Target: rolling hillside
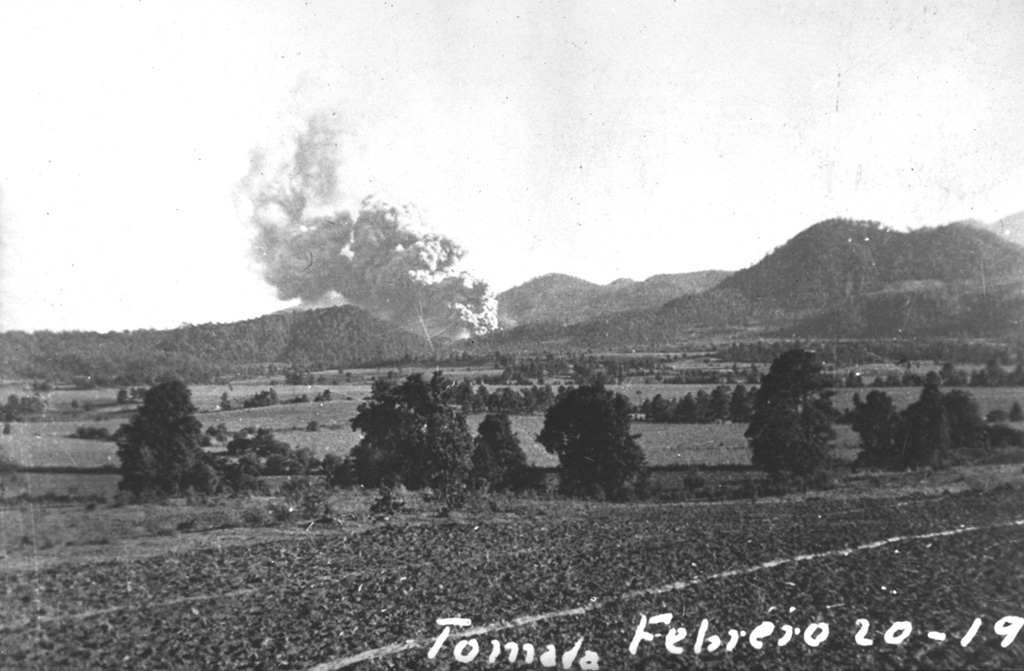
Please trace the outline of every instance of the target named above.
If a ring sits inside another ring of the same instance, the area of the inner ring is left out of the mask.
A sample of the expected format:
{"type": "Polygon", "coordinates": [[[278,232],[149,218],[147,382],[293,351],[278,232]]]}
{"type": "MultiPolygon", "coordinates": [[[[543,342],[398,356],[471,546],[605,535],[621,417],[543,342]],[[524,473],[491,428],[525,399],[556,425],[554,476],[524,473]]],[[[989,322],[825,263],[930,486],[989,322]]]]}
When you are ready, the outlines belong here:
{"type": "Polygon", "coordinates": [[[71,377],[88,377],[128,384],[141,383],[176,374],[191,381],[210,380],[226,372],[244,370],[246,366],[263,367],[269,363],[293,363],[314,368],[334,368],[427,355],[433,348],[425,339],[379,319],[354,306],[343,306],[322,309],[282,312],[234,323],[190,325],[164,331],[146,330],[104,333],[72,332],[0,333],[0,376],[59,380],[71,377]]]}
{"type": "Polygon", "coordinates": [[[733,274],[721,283],[720,288],[735,289],[750,299],[764,301],[793,310],[817,310],[860,296],[886,291],[915,290],[928,283],[940,283],[965,293],[1024,279],[1024,248],[1006,241],[993,233],[963,224],[918,229],[906,233],[892,230],[873,222],[831,220],[811,226],[753,266],[733,274]]]}
{"type": "Polygon", "coordinates": [[[728,276],[729,272],[712,270],[689,273],[655,275],[643,281],[620,279],[606,285],[600,285],[563,274],[549,274],[531,280],[498,295],[499,324],[506,328],[521,325],[545,323],[572,324],[631,310],[654,307],[674,298],[706,291],[728,276]]]}

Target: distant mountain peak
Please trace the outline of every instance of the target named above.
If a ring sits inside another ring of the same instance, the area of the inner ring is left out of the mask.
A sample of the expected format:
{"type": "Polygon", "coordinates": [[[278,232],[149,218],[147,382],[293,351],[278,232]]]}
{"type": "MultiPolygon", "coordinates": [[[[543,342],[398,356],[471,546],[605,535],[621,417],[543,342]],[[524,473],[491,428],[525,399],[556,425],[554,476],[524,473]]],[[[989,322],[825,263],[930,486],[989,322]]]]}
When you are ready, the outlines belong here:
{"type": "Polygon", "coordinates": [[[656,275],[643,281],[621,278],[606,285],[600,285],[570,276],[556,273],[540,276],[498,295],[499,323],[506,328],[522,324],[569,324],[639,308],[654,307],[674,298],[707,290],[729,275],[728,271],[714,271],[656,275]]]}

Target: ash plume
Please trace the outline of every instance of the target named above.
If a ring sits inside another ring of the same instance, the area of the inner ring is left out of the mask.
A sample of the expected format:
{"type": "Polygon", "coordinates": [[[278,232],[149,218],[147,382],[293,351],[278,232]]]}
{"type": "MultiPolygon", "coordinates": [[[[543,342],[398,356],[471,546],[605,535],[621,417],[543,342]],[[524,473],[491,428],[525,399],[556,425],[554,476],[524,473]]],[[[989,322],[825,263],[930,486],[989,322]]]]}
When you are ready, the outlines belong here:
{"type": "Polygon", "coordinates": [[[368,196],[361,201],[354,214],[340,205],[345,196],[339,183],[342,135],[326,116],[313,116],[277,160],[264,150],[253,151],[249,173],[243,183],[246,199],[251,206],[250,219],[256,230],[251,252],[263,270],[263,276],[283,300],[298,298],[310,308],[342,301],[359,306],[372,314],[425,334],[459,337],[484,333],[497,327],[496,300],[486,283],[455,269],[465,251],[445,236],[425,231],[413,207],[391,205],[368,196]]]}

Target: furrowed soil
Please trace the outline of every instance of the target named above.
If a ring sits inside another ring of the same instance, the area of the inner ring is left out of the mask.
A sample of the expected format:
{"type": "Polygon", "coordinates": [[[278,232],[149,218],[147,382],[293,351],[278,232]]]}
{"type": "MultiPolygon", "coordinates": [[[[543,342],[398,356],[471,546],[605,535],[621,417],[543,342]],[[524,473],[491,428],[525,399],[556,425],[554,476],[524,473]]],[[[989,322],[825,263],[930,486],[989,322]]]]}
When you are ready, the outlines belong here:
{"type": "Polygon", "coordinates": [[[13,669],[283,669],[306,668],[415,669],[546,668],[554,645],[557,664],[580,668],[585,659],[600,669],[761,668],[1024,668],[1024,636],[1008,642],[1024,616],[1024,492],[1018,480],[986,489],[947,493],[914,488],[879,497],[847,492],[718,504],[609,504],[509,499],[497,510],[439,518],[413,514],[371,523],[315,525],[308,531],[271,531],[220,543],[224,531],[211,530],[180,548],[171,537],[164,552],[83,562],[71,558],[34,567],[21,561],[0,567],[4,606],[0,620],[0,666],[13,669]],[[442,630],[438,618],[469,618],[472,628],[455,626],[433,659],[428,654],[442,630]],[[509,643],[517,643],[517,662],[509,662],[509,643]],[[535,647],[535,658],[525,662],[526,643],[535,647]],[[582,639],[573,659],[563,658],[582,639]]]}

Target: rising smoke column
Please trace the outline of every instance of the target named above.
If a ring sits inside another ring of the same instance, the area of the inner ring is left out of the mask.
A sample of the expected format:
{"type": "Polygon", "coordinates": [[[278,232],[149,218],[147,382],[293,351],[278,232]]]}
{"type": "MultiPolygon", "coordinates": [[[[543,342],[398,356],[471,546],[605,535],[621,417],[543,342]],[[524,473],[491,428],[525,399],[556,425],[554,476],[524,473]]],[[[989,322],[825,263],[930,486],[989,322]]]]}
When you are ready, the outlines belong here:
{"type": "Polygon", "coordinates": [[[396,207],[369,197],[362,201],[355,216],[338,205],[344,196],[339,185],[341,135],[326,116],[313,116],[282,158],[274,160],[263,150],[254,151],[244,187],[256,233],[251,252],[281,300],[299,299],[310,306],[341,298],[377,316],[427,334],[455,336],[484,333],[497,327],[496,300],[485,283],[455,269],[465,252],[447,237],[425,231],[412,207],[396,207]]]}

